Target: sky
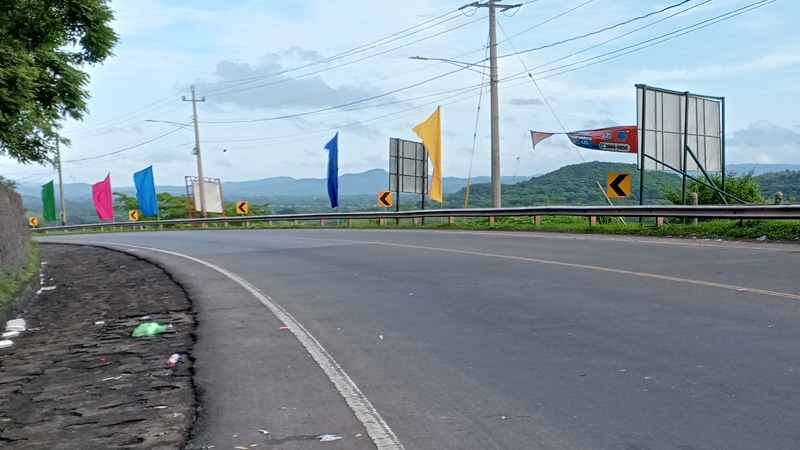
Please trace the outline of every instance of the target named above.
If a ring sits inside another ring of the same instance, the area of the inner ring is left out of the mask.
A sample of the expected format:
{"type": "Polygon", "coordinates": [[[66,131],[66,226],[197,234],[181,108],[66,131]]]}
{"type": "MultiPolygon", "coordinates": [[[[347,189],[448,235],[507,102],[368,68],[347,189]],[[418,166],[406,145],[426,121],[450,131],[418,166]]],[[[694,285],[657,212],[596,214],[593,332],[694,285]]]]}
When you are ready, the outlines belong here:
{"type": "MultiPolygon", "coordinates": [[[[64,182],[96,183],[110,173],[113,186],[131,186],[133,173],[152,164],[158,185],[182,185],[198,172],[192,116],[191,86],[196,87],[201,151],[205,176],[228,182],[271,177],[326,178],[327,153],[323,146],[339,132],[339,174],[357,173],[376,168],[389,170],[389,138],[419,140],[411,129],[441,106],[443,134],[442,175],[464,177],[490,174],[490,110],[486,56],[489,24],[487,8],[464,7],[464,0],[408,0],[401,2],[301,0],[288,1],[127,0],[110,2],[120,41],[104,64],[85,68],[91,77],[89,111],[82,121],[64,121],[62,133],[72,144],[62,149],[64,182]]],[[[521,6],[497,14],[501,175],[527,177],[586,161],[637,162],[634,155],[578,149],[564,136],[553,136],[532,149],[529,131],[562,132],[636,123],[636,84],[725,98],[726,162],[800,164],[800,84],[800,31],[796,25],[800,3],[794,0],[520,0],[521,6]]],[[[25,184],[43,184],[56,177],[52,167],[19,164],[0,155],[0,174],[25,184]]]]}

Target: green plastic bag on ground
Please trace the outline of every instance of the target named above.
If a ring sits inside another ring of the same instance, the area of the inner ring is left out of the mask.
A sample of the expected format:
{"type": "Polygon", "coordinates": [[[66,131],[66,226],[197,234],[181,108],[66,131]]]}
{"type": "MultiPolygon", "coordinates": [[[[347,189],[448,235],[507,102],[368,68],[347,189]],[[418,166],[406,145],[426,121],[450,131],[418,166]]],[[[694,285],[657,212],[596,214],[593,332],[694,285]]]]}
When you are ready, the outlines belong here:
{"type": "Polygon", "coordinates": [[[136,338],[139,337],[148,337],[153,336],[166,331],[167,327],[154,322],[148,322],[146,323],[141,323],[133,330],[132,337],[136,338]]]}

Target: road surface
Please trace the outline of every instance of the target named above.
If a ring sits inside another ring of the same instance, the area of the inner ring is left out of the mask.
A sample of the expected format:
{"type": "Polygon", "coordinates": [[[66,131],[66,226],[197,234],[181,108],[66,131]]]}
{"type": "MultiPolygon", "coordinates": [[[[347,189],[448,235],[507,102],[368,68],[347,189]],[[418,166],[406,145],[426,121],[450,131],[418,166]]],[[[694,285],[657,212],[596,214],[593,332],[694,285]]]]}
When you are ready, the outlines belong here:
{"type": "MultiPolygon", "coordinates": [[[[381,448],[432,449],[708,449],[800,448],[800,326],[800,283],[796,280],[800,246],[706,240],[664,239],[542,233],[375,230],[198,230],[44,237],[43,241],[112,243],[117,248],[145,247],[188,255],[236,275],[263,293],[311,336],[364,398],[352,414],[353,393],[337,394],[341,387],[324,376],[318,365],[306,364],[290,377],[264,379],[242,374],[265,370],[269,357],[235,367],[242,379],[233,387],[205,387],[245,393],[252,401],[240,404],[241,415],[267,401],[254,386],[280,385],[280,395],[305,395],[300,403],[326,405],[335,416],[351,415],[344,424],[330,423],[356,434],[367,413],[381,423],[364,425],[371,436],[382,435],[381,448]]],[[[136,248],[139,255],[158,260],[180,280],[190,280],[189,296],[219,291],[231,281],[205,273],[211,269],[176,255],[136,248]]],[[[241,320],[244,336],[282,325],[261,301],[250,304],[241,320]]],[[[237,352],[225,330],[205,328],[200,314],[197,349],[225,346],[227,352],[237,352]]],[[[276,350],[276,359],[309,355],[296,345],[276,350]]],[[[200,354],[197,373],[201,386],[220,366],[203,368],[200,354]]],[[[346,433],[350,446],[363,445],[365,438],[346,433]]],[[[292,436],[304,436],[300,423],[292,436]]]]}

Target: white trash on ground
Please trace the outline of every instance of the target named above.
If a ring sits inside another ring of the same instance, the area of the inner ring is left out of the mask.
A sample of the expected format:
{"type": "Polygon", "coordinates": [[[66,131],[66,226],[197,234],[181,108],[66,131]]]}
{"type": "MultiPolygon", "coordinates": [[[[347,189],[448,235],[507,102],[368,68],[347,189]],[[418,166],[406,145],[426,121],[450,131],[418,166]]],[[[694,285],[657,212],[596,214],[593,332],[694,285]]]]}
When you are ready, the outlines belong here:
{"type": "Polygon", "coordinates": [[[6,325],[6,331],[26,331],[26,321],[20,318],[18,319],[13,319],[8,321],[6,325]]]}

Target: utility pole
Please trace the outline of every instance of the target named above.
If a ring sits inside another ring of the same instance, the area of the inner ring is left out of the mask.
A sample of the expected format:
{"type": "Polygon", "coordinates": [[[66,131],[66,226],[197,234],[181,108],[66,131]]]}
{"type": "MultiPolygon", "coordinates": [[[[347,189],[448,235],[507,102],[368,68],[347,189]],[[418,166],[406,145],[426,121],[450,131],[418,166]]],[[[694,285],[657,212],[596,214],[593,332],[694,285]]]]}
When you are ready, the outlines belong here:
{"type": "Polygon", "coordinates": [[[66,226],[67,217],[66,213],[65,202],[65,197],[63,179],[61,160],[60,149],[60,138],[58,134],[56,134],[55,144],[56,152],[56,167],[58,172],[59,182],[60,201],[61,211],[61,226],[66,226]]]}
{"type": "Polygon", "coordinates": [[[521,4],[511,5],[502,5],[498,4],[499,0],[488,0],[486,3],[474,2],[464,7],[485,7],[489,9],[490,71],[491,143],[491,178],[492,208],[498,208],[502,207],[501,192],[500,151],[499,112],[498,83],[497,48],[496,25],[496,10],[504,11],[522,6],[521,4]]]}
{"type": "Polygon", "coordinates": [[[200,200],[200,205],[203,217],[207,217],[206,207],[205,186],[202,161],[198,120],[197,111],[197,102],[205,102],[205,96],[198,100],[196,97],[195,87],[193,84],[191,87],[192,98],[190,100],[183,96],[182,101],[191,101],[193,108],[193,119],[195,135],[195,149],[197,161],[199,182],[198,184],[200,200]]]}

